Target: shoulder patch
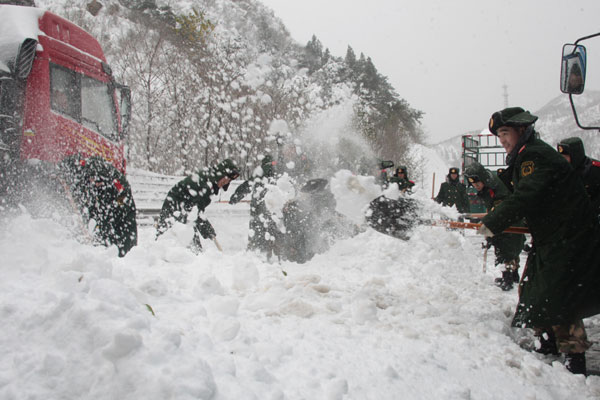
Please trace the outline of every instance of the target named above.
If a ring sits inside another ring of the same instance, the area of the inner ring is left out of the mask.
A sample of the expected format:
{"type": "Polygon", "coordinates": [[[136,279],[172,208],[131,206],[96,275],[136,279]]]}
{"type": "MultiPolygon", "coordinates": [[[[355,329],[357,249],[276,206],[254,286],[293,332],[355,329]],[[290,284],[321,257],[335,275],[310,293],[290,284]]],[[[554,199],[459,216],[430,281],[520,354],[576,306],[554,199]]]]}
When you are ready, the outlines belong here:
{"type": "Polygon", "coordinates": [[[534,172],[535,166],[533,161],[524,161],[521,165],[521,177],[524,177],[530,175],[534,172]]]}
{"type": "Polygon", "coordinates": [[[594,160],[592,160],[592,165],[595,167],[600,167],[600,161],[594,160]]]}

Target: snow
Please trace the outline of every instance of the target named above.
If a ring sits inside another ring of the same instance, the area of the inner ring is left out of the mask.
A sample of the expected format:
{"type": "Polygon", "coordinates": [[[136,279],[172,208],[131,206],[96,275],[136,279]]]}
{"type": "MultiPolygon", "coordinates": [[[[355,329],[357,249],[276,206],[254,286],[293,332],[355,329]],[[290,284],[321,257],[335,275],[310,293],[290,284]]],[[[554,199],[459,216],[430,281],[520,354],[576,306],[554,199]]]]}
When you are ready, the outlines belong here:
{"type": "Polygon", "coordinates": [[[421,167],[423,169],[421,178],[420,176],[409,175],[410,179],[416,181],[416,186],[423,189],[431,195],[430,197],[434,197],[438,194],[440,186],[445,181],[449,171],[449,168],[454,167],[462,168],[460,165],[450,165],[444,160],[440,156],[434,149],[420,144],[413,144],[411,148],[411,153],[416,159],[428,160],[422,164],[421,167]]]}
{"type": "MultiPolygon", "coordinates": [[[[557,358],[545,357],[521,348],[533,345],[530,332],[509,327],[517,300],[516,292],[502,292],[492,283],[499,271],[491,266],[482,272],[481,238],[472,233],[422,225],[411,232],[408,242],[392,238],[368,229],[353,238],[338,241],[326,252],[303,264],[270,260],[245,250],[248,236],[248,203],[232,205],[214,202],[206,210],[223,251],[209,241],[203,241],[204,252],[196,256],[187,247],[192,235],[191,226],[176,225],[156,241],[152,226],[139,226],[139,245],[122,259],[115,248],[95,247],[77,240],[74,233],[54,219],[34,219],[26,212],[8,219],[5,215],[0,226],[0,316],[3,324],[0,339],[0,399],[149,399],[473,399],[600,399],[600,377],[571,376],[557,358]]],[[[371,177],[354,176],[349,171],[336,171],[329,182],[340,213],[360,224],[366,204],[382,192],[371,177]]],[[[456,217],[456,213],[428,200],[447,174],[449,166],[430,149],[416,144],[410,151],[427,160],[413,196],[423,202],[422,214],[456,217]],[[429,181],[435,171],[435,188],[429,181]]],[[[352,102],[346,102],[316,117],[304,132],[307,145],[329,148],[346,136],[352,102]]],[[[23,38],[38,36],[39,9],[21,8],[23,14],[9,16],[16,24],[0,23],[0,69],[4,70],[23,38]]],[[[247,68],[243,83],[255,88],[264,83],[273,68],[273,59],[265,53],[247,68]]],[[[282,205],[296,194],[291,182],[284,179],[269,187],[267,207],[279,216],[282,205]]],[[[143,208],[160,207],[165,193],[144,182],[155,174],[138,172],[138,181],[131,181],[136,194],[147,191],[143,208]]],[[[274,120],[268,131],[274,137],[290,136],[291,129],[284,120],[274,120]]],[[[16,12],[13,6],[0,6],[0,18],[16,12]]],[[[161,177],[167,189],[182,177],[161,177]]],[[[179,9],[191,9],[192,2],[173,2],[179,9]]],[[[600,327],[599,317],[586,320],[587,326],[600,327]]],[[[385,193],[393,197],[400,195],[393,187],[385,193]]],[[[265,94],[263,104],[271,101],[265,94]]]]}
{"type": "Polygon", "coordinates": [[[28,38],[37,39],[40,33],[38,25],[38,19],[43,15],[44,10],[28,7],[23,7],[7,5],[0,5],[0,68],[8,72],[7,63],[14,60],[18,52],[18,48],[23,41],[28,38]]]}
{"type": "MultiPolygon", "coordinates": [[[[450,231],[440,227],[418,226],[404,242],[368,229],[354,238],[343,240],[305,264],[271,261],[245,250],[248,228],[248,204],[212,203],[206,213],[216,229],[223,253],[212,243],[204,241],[205,251],[197,257],[186,248],[192,227],[177,225],[155,242],[153,227],[141,227],[139,245],[123,258],[118,258],[116,248],[95,247],[76,241],[70,231],[52,219],[34,219],[26,213],[4,221],[0,228],[1,273],[0,304],[3,332],[0,336],[0,399],[390,399],[591,399],[600,397],[600,377],[572,376],[557,359],[542,356],[519,347],[532,342],[528,332],[509,327],[517,299],[515,291],[502,292],[492,283],[499,270],[490,266],[483,274],[481,240],[471,232],[450,231]]],[[[367,178],[357,177],[358,185],[342,185],[347,172],[339,171],[330,182],[337,198],[347,196],[362,204],[360,186],[370,191],[367,178]]],[[[445,210],[427,200],[427,190],[416,192],[426,214],[445,210]]],[[[338,201],[338,209],[355,218],[361,207],[338,201]]],[[[597,318],[586,320],[588,326],[600,326],[597,318]]]]}
{"type": "Polygon", "coordinates": [[[245,76],[245,81],[244,83],[250,87],[255,89],[264,84],[272,70],[271,61],[272,63],[272,57],[267,54],[262,54],[257,58],[256,62],[248,66],[245,76]]]}

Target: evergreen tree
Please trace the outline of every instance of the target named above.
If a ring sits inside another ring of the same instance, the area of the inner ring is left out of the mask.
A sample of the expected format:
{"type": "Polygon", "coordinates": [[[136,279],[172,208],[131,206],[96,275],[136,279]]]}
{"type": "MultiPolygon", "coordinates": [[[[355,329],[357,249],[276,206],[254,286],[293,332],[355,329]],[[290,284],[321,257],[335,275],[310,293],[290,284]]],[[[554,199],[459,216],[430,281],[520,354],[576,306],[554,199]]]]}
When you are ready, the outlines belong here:
{"type": "Polygon", "coordinates": [[[318,70],[323,64],[323,47],[321,43],[314,34],[311,40],[306,44],[304,51],[304,56],[302,66],[308,68],[310,74],[311,74],[318,70]]]}
{"type": "MultiPolygon", "coordinates": [[[[214,2],[203,2],[207,10],[192,9],[184,14],[176,14],[167,6],[158,7],[154,0],[125,0],[113,3],[93,18],[77,0],[63,0],[51,8],[89,31],[100,40],[117,79],[131,87],[133,112],[127,149],[129,164],[161,173],[178,174],[208,165],[225,157],[232,158],[249,172],[256,163],[256,156],[273,150],[275,145],[268,131],[273,120],[285,120],[293,135],[315,114],[341,103],[353,102],[355,110],[350,131],[359,133],[358,142],[366,140],[378,157],[398,160],[412,142],[423,140],[419,122],[423,113],[412,108],[377,70],[372,60],[361,53],[359,59],[349,45],[344,58],[336,58],[315,36],[304,46],[295,45],[282,24],[259,3],[247,0],[236,2],[225,0],[229,11],[223,14],[214,2]],[[115,36],[115,26],[124,28],[115,36]]],[[[360,147],[352,147],[351,141],[338,146],[354,158],[361,154],[360,147]]],[[[344,158],[343,165],[365,168],[367,158],[363,153],[360,161],[344,158]]]]}

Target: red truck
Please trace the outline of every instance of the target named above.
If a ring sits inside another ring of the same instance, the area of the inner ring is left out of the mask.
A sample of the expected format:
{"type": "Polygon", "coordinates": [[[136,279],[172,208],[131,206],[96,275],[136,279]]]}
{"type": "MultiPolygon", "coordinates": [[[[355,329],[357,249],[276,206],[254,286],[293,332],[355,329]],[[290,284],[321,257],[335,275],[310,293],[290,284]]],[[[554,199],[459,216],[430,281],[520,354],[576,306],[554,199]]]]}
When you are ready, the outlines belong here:
{"type": "MultiPolygon", "coordinates": [[[[0,5],[0,208],[31,180],[28,190],[51,177],[50,185],[62,190],[75,209],[89,211],[82,198],[90,198],[90,191],[100,186],[102,181],[115,186],[113,196],[119,196],[129,189],[124,176],[126,168],[124,145],[129,120],[130,92],[127,87],[116,82],[99,43],[95,38],[78,26],[50,12],[31,7],[0,5]],[[85,162],[93,158],[96,171],[96,177],[91,177],[85,162]]],[[[113,218],[110,223],[115,224],[123,223],[113,218]]],[[[95,215],[95,223],[99,218],[95,215]]]]}
{"type": "Polygon", "coordinates": [[[0,113],[2,117],[2,146],[10,151],[12,156],[22,159],[35,159],[56,162],[73,153],[79,153],[85,156],[100,155],[121,171],[125,173],[124,142],[129,115],[129,89],[115,82],[100,45],[91,35],[76,25],[56,15],[36,8],[4,5],[0,7],[0,113]]]}

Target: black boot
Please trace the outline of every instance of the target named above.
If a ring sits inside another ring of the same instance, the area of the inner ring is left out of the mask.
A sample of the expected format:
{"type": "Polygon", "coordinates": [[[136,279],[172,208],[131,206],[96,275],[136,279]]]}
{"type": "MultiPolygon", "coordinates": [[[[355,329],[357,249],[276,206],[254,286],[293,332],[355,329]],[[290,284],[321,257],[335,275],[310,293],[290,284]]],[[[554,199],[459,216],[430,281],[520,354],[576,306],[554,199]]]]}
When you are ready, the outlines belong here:
{"type": "Polygon", "coordinates": [[[556,342],[556,340],[553,330],[545,331],[538,337],[541,346],[537,349],[535,351],[541,354],[548,355],[559,355],[559,353],[556,342]]]}
{"type": "Polygon", "coordinates": [[[566,353],[565,356],[565,361],[564,365],[571,373],[576,374],[580,374],[587,375],[585,353],[566,353]]]}
{"type": "Polygon", "coordinates": [[[519,274],[518,269],[516,269],[512,271],[512,276],[513,282],[518,284],[520,282],[520,278],[519,274]]]}
{"type": "Polygon", "coordinates": [[[502,290],[507,291],[512,289],[513,288],[513,284],[512,271],[508,270],[504,270],[502,274],[502,278],[497,278],[495,281],[496,285],[500,287],[502,290]]]}

